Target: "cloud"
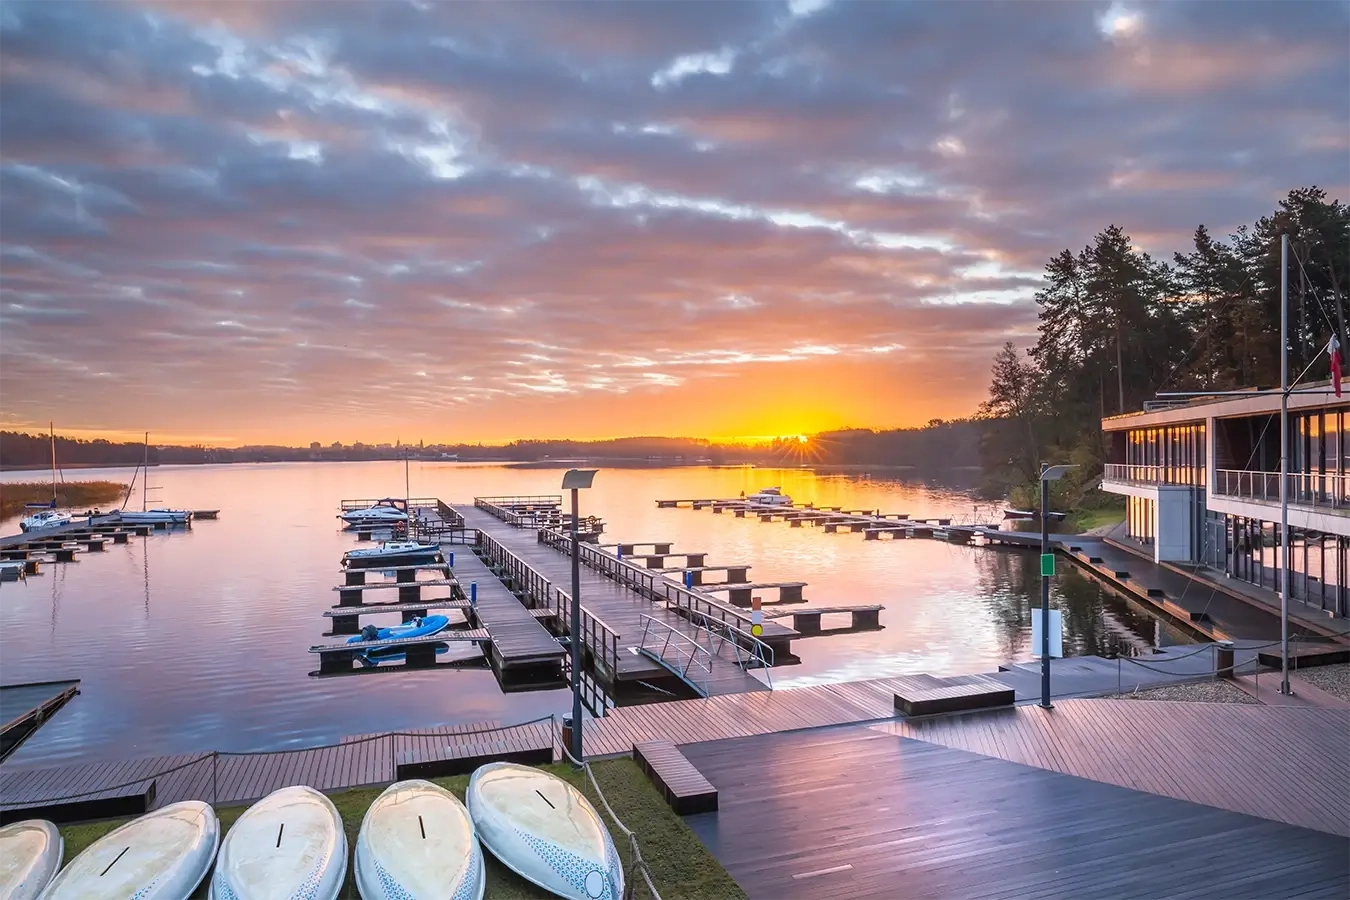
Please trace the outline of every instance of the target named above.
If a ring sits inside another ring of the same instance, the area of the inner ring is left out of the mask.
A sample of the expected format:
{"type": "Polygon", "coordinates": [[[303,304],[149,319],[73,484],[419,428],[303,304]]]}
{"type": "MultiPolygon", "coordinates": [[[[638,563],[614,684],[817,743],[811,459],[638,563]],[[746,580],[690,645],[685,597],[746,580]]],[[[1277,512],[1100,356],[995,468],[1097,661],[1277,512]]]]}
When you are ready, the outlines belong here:
{"type": "Polygon", "coordinates": [[[905,424],[972,411],[985,389],[986,360],[1006,339],[1025,342],[1034,329],[1033,294],[1045,259],[1115,221],[1167,255],[1202,221],[1220,234],[1269,211],[1287,189],[1315,182],[1344,197],[1350,189],[1350,125],[1342,89],[1350,80],[1350,7],[1332,3],[1011,4],[717,3],[123,2],[6,3],[0,18],[0,356],[7,415],[18,423],[64,418],[80,429],[140,427],[259,440],[353,439],[367,428],[450,437],[681,432],[764,433],[775,416],[787,432],[852,423],[905,424]]]}

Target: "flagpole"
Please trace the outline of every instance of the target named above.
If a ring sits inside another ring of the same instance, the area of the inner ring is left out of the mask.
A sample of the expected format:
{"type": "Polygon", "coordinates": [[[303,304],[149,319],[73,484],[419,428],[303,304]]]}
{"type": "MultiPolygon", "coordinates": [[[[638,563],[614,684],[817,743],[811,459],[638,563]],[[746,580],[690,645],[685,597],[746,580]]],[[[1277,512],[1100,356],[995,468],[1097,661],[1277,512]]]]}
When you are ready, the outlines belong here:
{"type": "Polygon", "coordinates": [[[1280,694],[1291,695],[1289,676],[1289,637],[1288,622],[1289,600],[1289,543],[1288,504],[1289,485],[1288,460],[1289,428],[1288,423],[1288,398],[1289,394],[1288,373],[1288,234],[1281,234],[1281,332],[1280,339],[1281,361],[1280,454],[1280,498],[1281,506],[1280,529],[1280,584],[1281,660],[1282,676],[1280,694]]]}

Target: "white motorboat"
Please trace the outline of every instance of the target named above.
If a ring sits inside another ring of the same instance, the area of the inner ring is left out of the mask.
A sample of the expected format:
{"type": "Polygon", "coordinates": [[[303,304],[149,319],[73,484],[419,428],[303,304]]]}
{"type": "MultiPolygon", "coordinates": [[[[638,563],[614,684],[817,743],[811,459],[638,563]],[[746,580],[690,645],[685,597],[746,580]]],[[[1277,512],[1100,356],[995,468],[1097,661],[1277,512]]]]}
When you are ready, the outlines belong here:
{"type": "Polygon", "coordinates": [[[154,509],[155,510],[129,511],[124,510],[119,513],[120,521],[129,524],[185,524],[192,518],[192,513],[186,510],[154,509]]]}
{"type": "Polygon", "coordinates": [[[387,505],[377,505],[372,507],[344,512],[339,516],[344,522],[354,525],[379,525],[384,524],[391,525],[408,522],[409,517],[408,513],[393,506],[387,505]]]}
{"type": "Polygon", "coordinates": [[[356,567],[367,568],[380,565],[402,563],[410,564],[433,561],[441,552],[438,544],[427,544],[414,541],[384,541],[375,547],[350,550],[345,553],[343,559],[343,566],[350,568],[356,567]]]}
{"type": "Polygon", "coordinates": [[[211,805],[198,801],[181,801],[150,812],[110,832],[89,846],[60,871],[42,896],[43,900],[123,900],[134,897],[138,900],[181,900],[190,896],[208,872],[219,844],[219,823],[211,805]]]}
{"type": "Polygon", "coordinates": [[[792,506],[792,498],[782,492],[780,487],[771,487],[763,489],[744,498],[747,502],[760,505],[777,506],[792,506]]]}
{"type": "Polygon", "coordinates": [[[541,770],[509,763],[489,763],[475,770],[467,791],[467,804],[480,841],[498,860],[525,879],[567,900],[620,900],[624,895],[624,872],[610,835],[599,815],[583,794],[566,782],[541,770]]]}
{"type": "Polygon", "coordinates": [[[416,779],[397,782],[385,790],[366,811],[355,848],[355,880],[363,900],[399,900],[404,897],[482,900],[485,888],[485,872],[479,843],[468,810],[452,793],[430,782],[416,779]]]}
{"type": "Polygon", "coordinates": [[[61,866],[63,855],[63,839],[55,824],[45,820],[25,820],[0,828],[0,898],[7,900],[35,900],[47,886],[61,866]]]}
{"type": "Polygon", "coordinates": [[[249,807],[229,829],[223,841],[208,893],[211,900],[247,900],[251,898],[307,898],[311,900],[335,900],[345,880],[347,865],[347,842],[340,815],[330,799],[308,785],[280,788],[249,807]]]}
{"type": "Polygon", "coordinates": [[[74,520],[69,513],[55,510],[44,506],[42,511],[36,512],[20,520],[20,528],[24,533],[52,529],[70,524],[74,520]]]}

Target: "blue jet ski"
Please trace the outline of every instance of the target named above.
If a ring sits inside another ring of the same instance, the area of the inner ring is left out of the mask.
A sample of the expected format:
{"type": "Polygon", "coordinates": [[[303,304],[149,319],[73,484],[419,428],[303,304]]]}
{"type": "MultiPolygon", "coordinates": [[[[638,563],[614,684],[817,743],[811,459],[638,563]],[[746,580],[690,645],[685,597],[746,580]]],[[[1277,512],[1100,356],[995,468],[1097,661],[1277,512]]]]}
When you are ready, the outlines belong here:
{"type": "MultiPolygon", "coordinates": [[[[395,626],[382,628],[372,625],[365,626],[360,633],[348,639],[347,644],[378,640],[387,640],[431,636],[436,634],[448,627],[450,618],[444,615],[431,615],[424,617],[415,617],[408,622],[395,626]]],[[[406,652],[401,646],[369,649],[363,656],[362,662],[371,663],[403,658],[406,652]]],[[[448,647],[437,648],[437,654],[447,651],[448,647]]]]}

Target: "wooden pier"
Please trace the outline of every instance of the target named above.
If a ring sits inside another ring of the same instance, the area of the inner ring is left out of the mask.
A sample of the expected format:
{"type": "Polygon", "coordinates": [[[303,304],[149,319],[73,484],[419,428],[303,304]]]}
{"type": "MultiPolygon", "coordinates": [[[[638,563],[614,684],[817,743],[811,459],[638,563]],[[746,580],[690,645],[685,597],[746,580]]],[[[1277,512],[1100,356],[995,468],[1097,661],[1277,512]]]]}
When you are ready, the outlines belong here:
{"type": "Polygon", "coordinates": [[[567,652],[535,615],[490,571],[484,561],[472,552],[457,554],[455,574],[459,587],[458,596],[476,596],[476,601],[466,612],[470,620],[485,630],[490,639],[486,651],[494,671],[504,684],[528,682],[557,687],[562,683],[562,666],[567,652]]]}
{"type": "Polygon", "coordinates": [[[0,686],[0,760],[6,759],[25,740],[73,697],[77,694],[80,681],[75,680],[40,682],[0,686]]]}
{"type": "MultiPolygon", "coordinates": [[[[624,703],[623,685],[642,681],[675,691],[717,694],[768,690],[768,686],[748,672],[737,658],[737,650],[722,643],[715,653],[700,654],[708,668],[695,686],[680,681],[669,666],[642,653],[644,634],[650,644],[655,642],[647,616],[690,641],[705,641],[709,633],[706,621],[716,619],[749,636],[749,614],[703,595],[696,595],[657,572],[626,562],[588,543],[582,547],[581,591],[583,614],[579,630],[591,672],[617,703],[624,703]],[[645,592],[613,580],[594,568],[594,564],[625,567],[649,585],[645,592]],[[684,594],[684,604],[678,605],[653,591],[658,584],[668,586],[671,598],[684,594]]],[[[478,502],[474,507],[457,507],[470,527],[476,527],[489,548],[483,557],[514,585],[526,603],[557,609],[559,629],[570,630],[570,601],[566,588],[570,583],[570,559],[540,540],[562,532],[536,530],[514,518],[500,519],[478,502]]],[[[765,623],[765,642],[776,641],[790,654],[790,640],[797,632],[776,623],[765,623]]]]}

